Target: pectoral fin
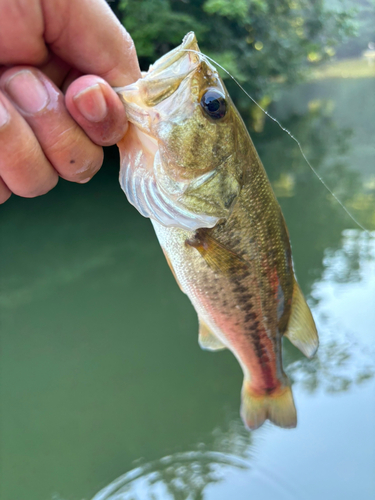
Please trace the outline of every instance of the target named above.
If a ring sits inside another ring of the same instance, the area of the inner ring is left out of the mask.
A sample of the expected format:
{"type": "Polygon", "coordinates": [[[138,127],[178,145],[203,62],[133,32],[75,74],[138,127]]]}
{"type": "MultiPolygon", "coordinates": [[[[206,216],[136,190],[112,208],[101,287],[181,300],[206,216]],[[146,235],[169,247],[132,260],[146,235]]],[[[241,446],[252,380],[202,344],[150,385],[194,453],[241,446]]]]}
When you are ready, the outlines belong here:
{"type": "Polygon", "coordinates": [[[247,271],[248,269],[248,264],[240,256],[228,249],[209,234],[207,230],[201,229],[196,232],[196,233],[193,239],[186,240],[185,244],[197,249],[208,265],[211,268],[216,272],[224,274],[230,274],[234,273],[238,275],[247,271]]]}
{"type": "Polygon", "coordinates": [[[315,323],[310,310],[302,293],[296,281],[294,284],[292,301],[291,312],[287,328],[285,335],[290,341],[294,345],[306,356],[310,358],[315,354],[318,348],[319,342],[315,323]]]}
{"type": "Polygon", "coordinates": [[[199,344],[202,349],[214,351],[219,350],[226,348],[226,347],[217,337],[206,324],[203,320],[199,318],[199,344]]]}

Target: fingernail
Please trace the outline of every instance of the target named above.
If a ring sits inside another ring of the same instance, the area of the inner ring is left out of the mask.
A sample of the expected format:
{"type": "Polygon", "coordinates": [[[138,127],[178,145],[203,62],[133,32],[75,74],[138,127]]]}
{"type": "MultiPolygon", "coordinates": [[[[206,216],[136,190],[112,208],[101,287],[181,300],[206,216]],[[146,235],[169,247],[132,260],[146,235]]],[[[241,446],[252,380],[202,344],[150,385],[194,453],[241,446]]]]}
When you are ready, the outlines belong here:
{"type": "Polygon", "coordinates": [[[107,104],[104,96],[99,84],[95,84],[77,94],[74,98],[75,103],[78,109],[81,113],[88,121],[93,122],[99,122],[103,120],[106,116],[108,111],[107,104]]]}
{"type": "Polygon", "coordinates": [[[88,177],[84,179],[79,181],[79,183],[84,184],[90,181],[91,179],[91,177],[88,177]]]}
{"type": "Polygon", "coordinates": [[[27,113],[36,113],[44,109],[48,102],[49,98],[47,91],[42,82],[29,70],[23,70],[11,76],[6,85],[6,89],[8,93],[17,106],[27,113]]]}
{"type": "Polygon", "coordinates": [[[5,125],[8,121],[9,119],[9,115],[6,109],[0,100],[0,128],[5,125]]]}

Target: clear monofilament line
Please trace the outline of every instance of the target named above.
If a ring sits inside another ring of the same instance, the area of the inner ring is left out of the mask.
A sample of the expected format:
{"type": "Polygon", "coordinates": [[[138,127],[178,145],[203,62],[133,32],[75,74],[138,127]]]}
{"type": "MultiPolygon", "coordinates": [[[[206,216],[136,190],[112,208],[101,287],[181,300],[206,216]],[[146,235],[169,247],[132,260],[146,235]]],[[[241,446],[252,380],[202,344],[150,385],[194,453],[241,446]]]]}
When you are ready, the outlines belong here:
{"type": "Polygon", "coordinates": [[[370,236],[370,231],[363,226],[352,214],[345,206],[344,204],[326,183],[316,170],[311,164],[306,156],[298,139],[275,118],[268,113],[242,86],[233,75],[213,59],[210,57],[200,52],[190,49],[183,49],[184,51],[197,53],[202,59],[207,59],[219,67],[232,79],[251,101],[267,116],[278,125],[280,129],[287,133],[297,145],[303,158],[312,171],[325,188],[346,213],[353,222],[369,236],[370,236]]]}

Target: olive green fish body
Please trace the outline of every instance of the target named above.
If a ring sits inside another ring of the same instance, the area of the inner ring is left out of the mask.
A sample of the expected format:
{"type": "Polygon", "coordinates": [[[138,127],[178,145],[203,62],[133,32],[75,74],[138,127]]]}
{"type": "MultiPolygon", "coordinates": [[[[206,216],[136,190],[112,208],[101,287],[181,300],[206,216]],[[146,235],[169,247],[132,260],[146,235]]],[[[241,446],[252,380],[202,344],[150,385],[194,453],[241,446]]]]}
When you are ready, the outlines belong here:
{"type": "MultiPolygon", "coordinates": [[[[232,350],[243,368],[247,390],[260,396],[278,395],[288,384],[282,369],[281,340],[290,316],[294,281],[289,240],[282,214],[249,137],[248,142],[248,154],[244,159],[252,168],[245,168],[245,181],[239,198],[229,219],[213,228],[191,232],[172,227],[168,228],[153,222],[160,243],[169,261],[182,290],[188,295],[198,313],[199,319],[217,338],[223,346],[232,350]],[[214,255],[212,263],[208,255],[205,259],[197,248],[205,245],[214,255]],[[222,258],[218,253],[217,248],[223,253],[222,258]],[[263,210],[266,202],[267,210],[263,210]]],[[[210,348],[210,338],[206,339],[200,334],[201,346],[210,348]]],[[[256,427],[259,422],[252,422],[252,427],[256,427]]]]}
{"type": "Polygon", "coordinates": [[[128,133],[120,144],[121,162],[120,182],[130,202],[146,217],[150,218],[168,262],[182,291],[187,294],[199,316],[199,345],[210,350],[229,348],[239,361],[244,373],[241,414],[246,425],[251,429],[257,428],[267,419],[282,427],[296,427],[296,413],[288,379],[282,369],[282,338],[283,334],[309,358],[317,350],[318,342],[314,321],[294,276],[289,238],[284,219],[263,167],[244,124],[215,69],[200,56],[194,35],[188,34],[182,45],[161,58],[140,81],[119,91],[124,101],[130,123],[128,133]]]}

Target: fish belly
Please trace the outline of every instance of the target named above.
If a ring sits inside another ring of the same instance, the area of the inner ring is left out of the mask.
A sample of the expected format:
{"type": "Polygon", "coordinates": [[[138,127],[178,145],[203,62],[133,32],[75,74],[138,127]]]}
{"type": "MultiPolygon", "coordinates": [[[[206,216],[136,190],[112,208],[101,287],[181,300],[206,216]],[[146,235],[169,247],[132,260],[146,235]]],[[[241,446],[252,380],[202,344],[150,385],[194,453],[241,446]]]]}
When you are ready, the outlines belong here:
{"type": "Polygon", "coordinates": [[[255,288],[251,276],[243,281],[238,281],[235,276],[229,278],[216,272],[209,267],[197,250],[189,246],[185,242],[193,237],[195,233],[177,228],[165,227],[156,222],[152,221],[159,241],[168,259],[177,280],[181,288],[189,297],[198,315],[200,323],[204,323],[215,336],[223,345],[231,350],[238,360],[243,370],[246,382],[256,394],[268,394],[276,391],[285,384],[285,376],[282,371],[281,360],[281,339],[278,333],[268,331],[263,319],[257,298],[258,292],[255,288]]]}

